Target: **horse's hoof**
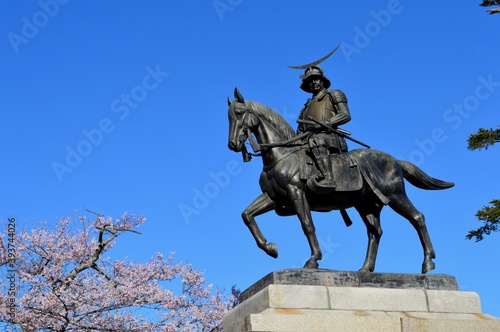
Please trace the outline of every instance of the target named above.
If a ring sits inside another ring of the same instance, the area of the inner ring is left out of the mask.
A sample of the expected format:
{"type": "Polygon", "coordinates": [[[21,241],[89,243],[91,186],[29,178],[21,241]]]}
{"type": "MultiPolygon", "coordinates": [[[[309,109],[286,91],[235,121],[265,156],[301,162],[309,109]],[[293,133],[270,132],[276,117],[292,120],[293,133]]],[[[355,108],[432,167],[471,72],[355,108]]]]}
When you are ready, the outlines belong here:
{"type": "Polygon", "coordinates": [[[373,269],[371,269],[367,267],[362,267],[362,268],[357,271],[360,272],[373,272],[373,269]]]}
{"type": "Polygon", "coordinates": [[[304,266],[304,268],[313,269],[318,269],[319,265],[317,261],[316,260],[311,258],[311,259],[308,260],[304,266]]]}
{"type": "Polygon", "coordinates": [[[422,274],[426,274],[426,273],[435,269],[435,263],[431,260],[428,261],[423,263],[422,266],[422,274]]]}
{"type": "Polygon", "coordinates": [[[271,243],[266,244],[266,247],[265,252],[270,256],[274,258],[277,258],[278,256],[278,251],[277,246],[276,244],[271,242],[271,243]]]}

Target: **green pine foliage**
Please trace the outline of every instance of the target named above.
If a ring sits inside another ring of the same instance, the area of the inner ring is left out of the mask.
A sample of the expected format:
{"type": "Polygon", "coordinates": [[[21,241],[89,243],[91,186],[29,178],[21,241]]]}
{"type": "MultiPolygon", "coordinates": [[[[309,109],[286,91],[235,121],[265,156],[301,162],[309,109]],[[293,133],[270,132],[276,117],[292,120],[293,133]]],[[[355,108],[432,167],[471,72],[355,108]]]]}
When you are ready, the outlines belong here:
{"type": "Polygon", "coordinates": [[[496,5],[500,5],[500,0],[492,0],[494,1],[488,0],[483,0],[483,2],[479,5],[482,6],[486,7],[496,5]]]}
{"type": "Polygon", "coordinates": [[[484,148],[486,149],[490,146],[496,143],[500,142],[500,129],[486,129],[480,128],[477,133],[470,135],[467,141],[468,145],[468,149],[472,151],[473,150],[484,148]]]}
{"type": "MultiPolygon", "coordinates": [[[[486,7],[495,6],[500,6],[500,0],[483,0],[480,6],[486,7]]],[[[497,7],[486,11],[492,14],[500,13],[500,7],[497,7]]]]}
{"type": "MultiPolygon", "coordinates": [[[[485,206],[475,214],[479,221],[483,221],[484,225],[475,230],[471,230],[466,236],[466,239],[471,239],[475,238],[476,242],[483,240],[485,235],[489,235],[493,232],[500,231],[500,199],[494,199],[489,203],[492,205],[485,206]]],[[[477,133],[471,134],[467,140],[469,150],[474,150],[483,148],[486,149],[496,143],[500,142],[500,129],[488,129],[480,128],[477,133]]],[[[491,2],[500,3],[500,0],[495,1],[488,1],[491,2]]]]}
{"type": "Polygon", "coordinates": [[[470,239],[475,238],[476,242],[483,240],[485,235],[490,235],[491,232],[495,232],[499,230],[500,224],[500,200],[495,199],[490,202],[491,206],[486,206],[484,207],[476,213],[476,216],[479,220],[484,222],[484,225],[476,230],[472,230],[467,234],[466,238],[470,240],[470,239]]]}

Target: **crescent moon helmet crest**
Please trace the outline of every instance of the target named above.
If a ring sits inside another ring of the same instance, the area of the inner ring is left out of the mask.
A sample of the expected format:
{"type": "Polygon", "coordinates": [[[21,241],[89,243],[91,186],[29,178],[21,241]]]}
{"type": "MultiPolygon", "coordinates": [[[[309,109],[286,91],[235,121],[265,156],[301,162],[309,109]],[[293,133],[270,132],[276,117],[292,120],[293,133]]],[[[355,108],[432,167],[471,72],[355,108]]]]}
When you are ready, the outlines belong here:
{"type": "Polygon", "coordinates": [[[333,50],[323,57],[313,62],[308,64],[295,66],[290,66],[290,65],[287,67],[294,69],[306,69],[310,67],[317,66],[328,58],[334,53],[335,53],[342,43],[339,43],[333,50]]]}

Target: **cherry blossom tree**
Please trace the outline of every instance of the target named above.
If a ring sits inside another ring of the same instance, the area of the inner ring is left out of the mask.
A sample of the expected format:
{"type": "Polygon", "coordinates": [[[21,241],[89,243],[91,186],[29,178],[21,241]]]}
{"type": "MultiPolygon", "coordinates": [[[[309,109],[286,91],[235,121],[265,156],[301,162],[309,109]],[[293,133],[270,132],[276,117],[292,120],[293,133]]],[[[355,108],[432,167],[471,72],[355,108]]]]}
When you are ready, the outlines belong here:
{"type": "Polygon", "coordinates": [[[99,215],[94,222],[84,217],[58,219],[54,228],[46,222],[31,230],[20,230],[14,217],[5,221],[5,231],[0,238],[0,286],[2,290],[0,294],[0,330],[5,331],[213,331],[222,330],[222,316],[238,303],[238,292],[233,286],[231,294],[213,289],[212,285],[205,286],[203,273],[193,268],[190,264],[173,261],[173,252],[167,258],[158,253],[146,263],[137,263],[124,260],[113,260],[105,254],[116,244],[117,237],[127,232],[139,233],[136,229],[145,221],[145,217],[125,214],[120,219],[104,218],[99,215]]]}

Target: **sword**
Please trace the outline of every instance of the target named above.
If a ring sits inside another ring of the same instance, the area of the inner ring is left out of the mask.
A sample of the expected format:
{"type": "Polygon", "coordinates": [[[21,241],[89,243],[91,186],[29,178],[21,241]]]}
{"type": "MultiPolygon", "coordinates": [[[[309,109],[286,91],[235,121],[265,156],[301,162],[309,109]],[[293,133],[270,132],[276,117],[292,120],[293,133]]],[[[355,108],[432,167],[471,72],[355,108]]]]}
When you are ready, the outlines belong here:
{"type": "Polygon", "coordinates": [[[317,120],[310,116],[308,117],[312,121],[302,120],[297,120],[298,123],[313,124],[318,124],[322,126],[330,131],[335,133],[347,139],[365,147],[369,149],[370,149],[370,146],[360,141],[349,136],[350,132],[347,131],[342,129],[336,129],[324,123],[317,120]]]}

